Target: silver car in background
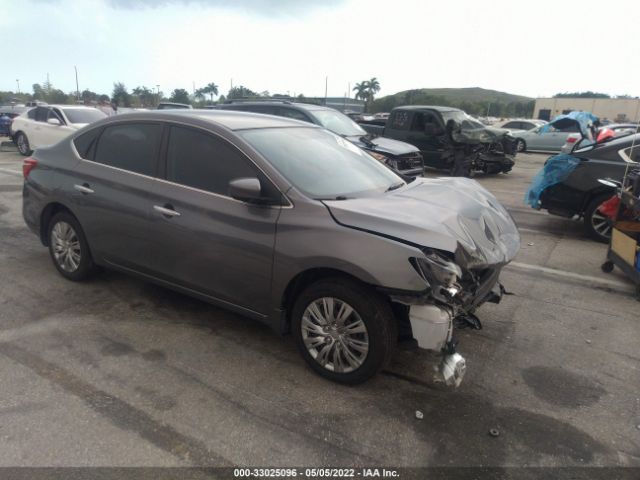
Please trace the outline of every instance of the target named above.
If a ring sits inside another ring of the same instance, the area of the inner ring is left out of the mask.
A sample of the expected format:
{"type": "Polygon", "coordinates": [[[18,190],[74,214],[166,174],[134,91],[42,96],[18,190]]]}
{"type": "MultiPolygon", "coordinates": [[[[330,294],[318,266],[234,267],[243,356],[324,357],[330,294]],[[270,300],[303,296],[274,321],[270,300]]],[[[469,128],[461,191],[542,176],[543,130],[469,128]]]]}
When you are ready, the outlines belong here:
{"type": "Polygon", "coordinates": [[[458,386],[465,371],[465,361],[457,351],[453,331],[454,321],[475,321],[474,311],[486,301],[499,302],[503,290],[498,280],[502,268],[516,256],[520,236],[509,214],[492,195],[473,180],[458,178],[405,180],[347,140],[320,127],[292,119],[232,111],[175,110],[131,114],[107,118],[50,147],[40,149],[24,161],[23,215],[27,224],[49,250],[55,268],[68,280],[83,280],[99,266],[115,269],[181,292],[268,324],[278,333],[292,333],[304,359],[318,374],[335,381],[352,384],[367,380],[385,365],[400,339],[440,354],[439,381],[458,386]]]}
{"type": "Polygon", "coordinates": [[[526,131],[513,132],[512,134],[516,139],[516,147],[519,152],[530,151],[560,152],[570,134],[579,134],[579,130],[577,125],[573,125],[562,129],[558,129],[550,126],[543,129],[544,124],[526,131]]]}

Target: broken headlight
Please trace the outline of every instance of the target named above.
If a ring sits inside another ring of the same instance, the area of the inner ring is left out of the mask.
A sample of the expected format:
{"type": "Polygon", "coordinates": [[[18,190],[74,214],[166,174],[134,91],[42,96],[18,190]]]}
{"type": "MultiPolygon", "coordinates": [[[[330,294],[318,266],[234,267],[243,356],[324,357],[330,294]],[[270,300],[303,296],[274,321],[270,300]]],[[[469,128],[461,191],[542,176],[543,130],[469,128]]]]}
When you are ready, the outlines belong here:
{"type": "Polygon", "coordinates": [[[442,299],[447,297],[451,298],[458,294],[461,289],[457,282],[462,276],[462,272],[459,266],[452,261],[440,254],[433,252],[425,252],[425,257],[412,257],[410,261],[416,270],[425,281],[431,286],[433,293],[436,298],[442,299]]]}
{"type": "Polygon", "coordinates": [[[392,168],[396,168],[397,169],[398,164],[396,160],[391,159],[384,155],[376,152],[370,151],[368,153],[380,162],[392,168]]]}

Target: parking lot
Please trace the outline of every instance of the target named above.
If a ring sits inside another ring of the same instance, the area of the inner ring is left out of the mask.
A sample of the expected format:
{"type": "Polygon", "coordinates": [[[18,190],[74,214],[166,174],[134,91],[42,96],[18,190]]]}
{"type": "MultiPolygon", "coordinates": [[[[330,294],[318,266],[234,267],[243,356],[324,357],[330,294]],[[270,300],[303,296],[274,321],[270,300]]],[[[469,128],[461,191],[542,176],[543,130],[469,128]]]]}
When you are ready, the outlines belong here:
{"type": "Polygon", "coordinates": [[[161,466],[218,465],[305,466],[341,465],[438,466],[640,466],[639,309],[632,287],[620,273],[604,274],[600,269],[607,248],[584,237],[581,223],[534,211],[523,204],[524,191],[548,155],[521,154],[511,174],[476,178],[508,208],[520,228],[523,243],[517,259],[503,271],[502,281],[509,293],[500,305],[486,304],[478,313],[484,327],[482,331],[458,330],[459,350],[467,360],[467,376],[458,391],[444,391],[431,383],[431,359],[416,352],[398,352],[388,370],[362,386],[346,387],[323,380],[304,364],[290,337],[279,337],[264,326],[180,294],[107,270],[85,284],[66,281],[55,271],[47,251],[24,224],[21,215],[21,157],[7,148],[0,155],[0,398],[0,466],[161,466]]]}

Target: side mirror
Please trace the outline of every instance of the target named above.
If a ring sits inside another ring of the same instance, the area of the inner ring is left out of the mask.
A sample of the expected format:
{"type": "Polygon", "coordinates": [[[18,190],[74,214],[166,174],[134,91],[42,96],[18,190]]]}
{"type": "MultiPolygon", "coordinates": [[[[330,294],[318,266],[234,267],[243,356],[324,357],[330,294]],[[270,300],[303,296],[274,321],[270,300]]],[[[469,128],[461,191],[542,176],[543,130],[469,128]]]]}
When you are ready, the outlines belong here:
{"type": "Polygon", "coordinates": [[[47,121],[48,124],[56,126],[60,126],[61,124],[60,120],[56,118],[49,118],[47,121]]]}
{"type": "Polygon", "coordinates": [[[243,178],[237,178],[230,181],[228,185],[228,193],[230,197],[247,202],[259,202],[265,200],[261,193],[261,185],[259,179],[254,177],[249,178],[245,177],[243,178]]]}

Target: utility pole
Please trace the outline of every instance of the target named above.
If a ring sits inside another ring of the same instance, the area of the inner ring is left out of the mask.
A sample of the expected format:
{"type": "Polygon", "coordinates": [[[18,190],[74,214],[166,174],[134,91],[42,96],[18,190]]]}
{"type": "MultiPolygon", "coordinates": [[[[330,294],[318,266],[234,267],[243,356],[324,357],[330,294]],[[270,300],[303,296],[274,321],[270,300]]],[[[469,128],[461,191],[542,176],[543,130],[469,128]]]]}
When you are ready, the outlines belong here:
{"type": "Polygon", "coordinates": [[[158,106],[160,102],[159,87],[160,85],[158,84],[156,85],[157,91],[157,104],[158,106]]]}
{"type": "Polygon", "coordinates": [[[77,66],[74,65],[75,74],[76,86],[77,99],[79,102],[80,98],[79,85],[78,81],[78,77],[77,66]]]}
{"type": "Polygon", "coordinates": [[[19,79],[16,79],[17,87],[17,93],[20,94],[21,92],[20,93],[20,88],[19,79]]]}

